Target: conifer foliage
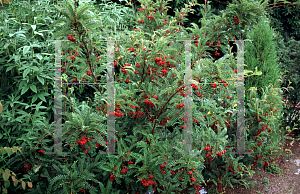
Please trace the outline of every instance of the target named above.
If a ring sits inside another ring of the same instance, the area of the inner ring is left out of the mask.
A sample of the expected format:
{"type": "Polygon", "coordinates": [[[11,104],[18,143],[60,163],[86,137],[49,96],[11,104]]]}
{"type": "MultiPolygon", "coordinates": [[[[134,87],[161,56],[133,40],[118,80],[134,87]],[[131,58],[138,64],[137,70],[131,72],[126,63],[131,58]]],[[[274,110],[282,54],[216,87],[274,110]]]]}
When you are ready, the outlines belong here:
{"type": "Polygon", "coordinates": [[[263,95],[263,91],[265,91],[267,87],[271,84],[275,87],[279,84],[280,73],[280,69],[277,60],[277,45],[274,39],[274,30],[270,26],[269,20],[263,18],[248,34],[249,39],[252,40],[252,43],[248,42],[245,42],[245,55],[244,53],[245,59],[246,69],[249,69],[250,71],[254,71],[256,66],[259,71],[262,71],[262,75],[258,76],[245,77],[245,86],[246,92],[250,87],[257,87],[258,95],[257,97],[259,98],[263,95]]]}

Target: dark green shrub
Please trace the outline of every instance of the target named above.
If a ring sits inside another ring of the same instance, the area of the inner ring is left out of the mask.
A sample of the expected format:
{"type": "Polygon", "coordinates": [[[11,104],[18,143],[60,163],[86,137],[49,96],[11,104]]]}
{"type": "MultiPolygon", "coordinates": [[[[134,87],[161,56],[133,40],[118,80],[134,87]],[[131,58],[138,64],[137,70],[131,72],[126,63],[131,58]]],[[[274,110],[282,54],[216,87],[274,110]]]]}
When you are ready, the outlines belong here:
{"type": "MultiPolygon", "coordinates": [[[[280,73],[279,63],[277,61],[278,57],[277,56],[277,47],[276,42],[272,39],[274,39],[273,31],[270,27],[268,20],[264,18],[256,25],[254,29],[249,32],[247,36],[253,42],[245,42],[245,64],[247,65],[245,68],[252,71],[255,71],[255,67],[257,67],[258,71],[262,71],[262,75],[257,76],[245,77],[245,90],[248,91],[250,87],[257,87],[258,98],[261,98],[264,90],[271,84],[275,87],[278,87],[279,83],[280,73]]],[[[246,94],[246,99],[248,97],[246,94]]]]}

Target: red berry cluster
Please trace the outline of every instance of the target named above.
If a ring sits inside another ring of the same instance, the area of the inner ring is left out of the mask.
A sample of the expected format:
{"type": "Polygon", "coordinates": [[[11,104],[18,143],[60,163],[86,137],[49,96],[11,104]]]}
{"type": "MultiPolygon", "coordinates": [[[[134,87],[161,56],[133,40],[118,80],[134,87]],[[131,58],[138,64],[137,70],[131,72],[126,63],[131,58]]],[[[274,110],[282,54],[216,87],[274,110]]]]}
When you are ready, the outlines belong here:
{"type": "MultiPolygon", "coordinates": [[[[207,158],[211,156],[212,155],[214,154],[211,153],[206,155],[207,158]]],[[[213,159],[209,160],[210,161],[213,159]]]]}
{"type": "Polygon", "coordinates": [[[115,112],[114,115],[116,117],[121,117],[126,113],[121,113],[115,112]]]}
{"type": "Polygon", "coordinates": [[[137,51],[133,48],[131,48],[127,49],[127,50],[132,52],[137,51]]]}
{"type": "MultiPolygon", "coordinates": [[[[198,90],[198,87],[194,84],[192,84],[192,88],[198,90]]],[[[200,86],[200,90],[202,87],[203,86],[200,86]]]]}
{"type": "Polygon", "coordinates": [[[42,154],[44,153],[44,150],[39,150],[38,152],[42,154]]]}
{"type": "Polygon", "coordinates": [[[79,191],[81,192],[85,192],[86,188],[83,188],[79,191]]]}
{"type": "Polygon", "coordinates": [[[214,52],[215,56],[220,56],[220,53],[217,52],[217,50],[214,52]]]}
{"type": "Polygon", "coordinates": [[[211,84],[213,88],[217,88],[217,84],[211,84]]]}
{"type": "Polygon", "coordinates": [[[164,60],[163,62],[162,58],[157,58],[159,57],[155,58],[155,63],[156,63],[160,66],[164,65],[166,61],[165,60],[166,56],[165,55],[164,60]]]}
{"type": "MultiPolygon", "coordinates": [[[[112,112],[108,114],[110,115],[114,115],[116,117],[121,117],[126,113],[120,113],[117,111],[121,110],[119,102],[118,104],[117,102],[116,107],[117,105],[116,112],[112,112]]],[[[105,110],[103,106],[102,109],[104,112],[104,114],[107,114],[106,110],[108,109],[105,110]]],[[[96,110],[100,110],[100,108],[98,105],[96,110]]],[[[108,107],[108,105],[105,106],[108,107]]]]}
{"type": "MultiPolygon", "coordinates": [[[[167,172],[163,171],[162,171],[165,167],[167,165],[160,165],[161,173],[165,174],[167,172]]],[[[165,164],[167,163],[165,162],[164,162],[165,164]]]]}
{"type": "Polygon", "coordinates": [[[115,176],[113,174],[112,175],[110,171],[110,181],[114,181],[115,180],[115,176]]]}
{"type": "Polygon", "coordinates": [[[89,139],[92,139],[90,138],[82,137],[82,139],[77,141],[76,141],[79,145],[83,145],[87,143],[89,139]]]}
{"type": "Polygon", "coordinates": [[[24,168],[28,170],[31,169],[32,166],[30,165],[25,165],[24,168]]]}
{"type": "Polygon", "coordinates": [[[147,100],[143,100],[145,101],[145,105],[151,108],[152,107],[154,107],[154,104],[151,102],[147,100]]]}
{"type": "Polygon", "coordinates": [[[234,20],[236,21],[235,24],[236,25],[240,24],[239,23],[239,17],[238,19],[235,15],[234,20]]]}
{"type": "MultiPolygon", "coordinates": [[[[160,125],[165,126],[165,124],[167,121],[170,120],[171,118],[164,118],[160,121],[160,125]]],[[[148,120],[151,120],[152,119],[152,122],[154,120],[155,117],[151,117],[151,119],[148,120]],[[152,118],[153,118],[153,119],[152,118]]]]}
{"type": "Polygon", "coordinates": [[[185,107],[184,103],[180,104],[175,105],[178,106],[175,108],[180,108],[185,107]]]}
{"type": "Polygon", "coordinates": [[[119,172],[121,172],[121,173],[125,174],[128,170],[129,169],[125,168],[119,172]]]}
{"type": "MultiPolygon", "coordinates": [[[[144,186],[154,185],[156,182],[151,180],[142,179],[142,181],[141,181],[144,186]]],[[[150,178],[152,176],[153,179],[153,176],[151,175],[149,176],[150,178]]]]}
{"type": "Polygon", "coordinates": [[[97,59],[94,61],[98,62],[99,59],[100,61],[101,56],[97,56],[97,59]]]}
{"type": "MultiPolygon", "coordinates": [[[[79,56],[79,53],[77,52],[76,51],[72,57],[71,55],[71,59],[73,60],[77,57],[75,56],[79,56]]],[[[72,67],[71,65],[70,67],[72,67]]]]}
{"type": "Polygon", "coordinates": [[[76,40],[77,39],[72,36],[74,35],[68,35],[68,40],[72,41],[70,42],[75,42],[76,40]]]}
{"type": "Polygon", "coordinates": [[[210,149],[209,145],[208,147],[206,147],[202,150],[207,151],[205,150],[209,151],[210,149]]]}
{"type": "Polygon", "coordinates": [[[146,17],[150,18],[149,19],[153,20],[155,18],[151,15],[146,17]]]}
{"type": "Polygon", "coordinates": [[[257,166],[257,162],[255,161],[253,162],[252,163],[254,168],[257,166]]]}
{"type": "Polygon", "coordinates": [[[224,151],[221,151],[217,154],[220,156],[222,156],[225,152],[226,154],[226,150],[222,150],[224,151]]]}
{"type": "Polygon", "coordinates": [[[140,20],[138,20],[139,25],[140,24],[144,23],[144,21],[140,20]]]}

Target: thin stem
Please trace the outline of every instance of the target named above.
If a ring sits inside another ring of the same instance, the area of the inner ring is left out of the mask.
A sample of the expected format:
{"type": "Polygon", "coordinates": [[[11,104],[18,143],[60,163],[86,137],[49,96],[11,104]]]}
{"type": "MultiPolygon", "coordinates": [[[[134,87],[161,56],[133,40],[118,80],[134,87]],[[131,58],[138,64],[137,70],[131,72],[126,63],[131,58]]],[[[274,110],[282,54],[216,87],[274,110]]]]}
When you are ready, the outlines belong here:
{"type": "MultiPolygon", "coordinates": [[[[182,86],[177,89],[175,93],[171,95],[167,102],[165,103],[158,114],[156,118],[157,119],[158,119],[165,107],[167,105],[174,95],[178,93],[184,86],[183,84],[182,86]]],[[[157,122],[157,120],[155,120],[154,127],[153,125],[152,131],[152,135],[154,135],[154,129],[157,122]]],[[[150,142],[151,144],[151,141],[150,142]]]]}
{"type": "MultiPolygon", "coordinates": [[[[282,6],[289,5],[300,4],[298,3],[288,3],[290,4],[285,4],[277,6],[274,6],[267,9],[266,10],[273,8],[282,6]]],[[[271,5],[271,4],[270,3],[270,5],[271,5]]]]}

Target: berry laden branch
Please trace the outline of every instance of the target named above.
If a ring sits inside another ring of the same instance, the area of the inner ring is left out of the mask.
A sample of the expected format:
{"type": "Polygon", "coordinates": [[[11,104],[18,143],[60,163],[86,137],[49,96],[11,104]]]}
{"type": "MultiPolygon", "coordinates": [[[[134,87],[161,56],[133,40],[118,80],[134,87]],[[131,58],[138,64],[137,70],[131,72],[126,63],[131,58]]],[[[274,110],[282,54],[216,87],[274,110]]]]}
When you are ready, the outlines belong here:
{"type": "MultiPolygon", "coordinates": [[[[184,86],[183,84],[181,87],[179,87],[173,95],[171,95],[167,102],[164,104],[162,108],[158,114],[156,118],[157,119],[158,119],[165,107],[167,105],[174,95],[178,93],[184,86]]],[[[152,135],[154,135],[154,129],[156,125],[157,121],[156,119],[155,121],[152,131],[152,135]]],[[[151,144],[151,141],[150,142],[151,144]]]]}

